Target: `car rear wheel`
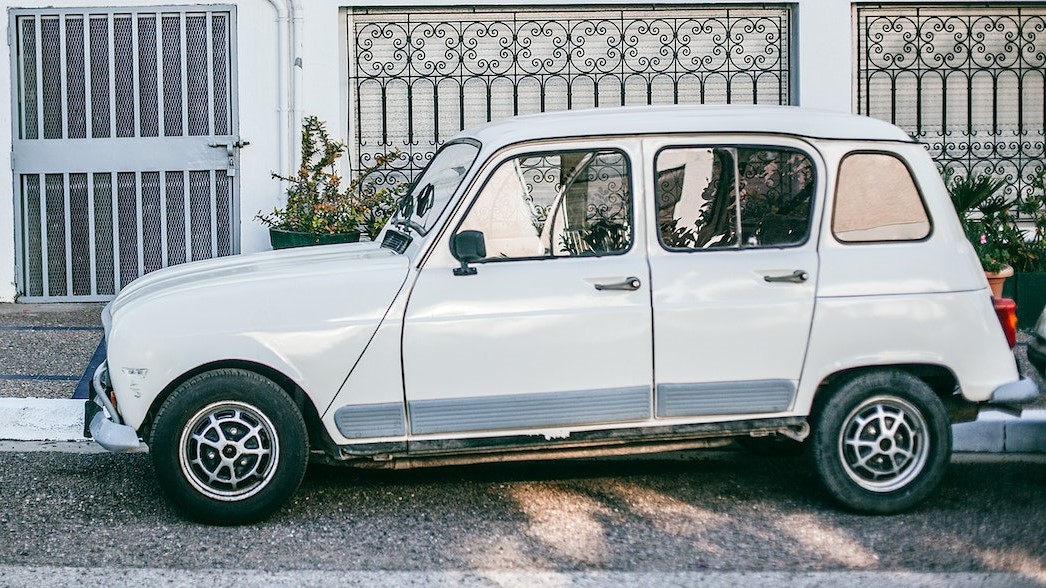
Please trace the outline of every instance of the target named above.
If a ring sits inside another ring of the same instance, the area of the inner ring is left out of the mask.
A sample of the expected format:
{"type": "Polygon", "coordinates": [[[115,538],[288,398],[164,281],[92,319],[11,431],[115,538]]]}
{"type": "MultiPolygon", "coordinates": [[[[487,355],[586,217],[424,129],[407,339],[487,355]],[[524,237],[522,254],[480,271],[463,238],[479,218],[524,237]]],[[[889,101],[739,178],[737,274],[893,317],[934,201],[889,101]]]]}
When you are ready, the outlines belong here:
{"type": "Polygon", "coordinates": [[[813,415],[814,430],[809,441],[813,463],[825,488],[842,505],[859,512],[886,514],[904,511],[924,500],[941,482],[951,455],[951,430],[946,411],[941,401],[927,384],[908,373],[897,371],[880,371],[861,374],[843,383],[813,415]]]}
{"type": "Polygon", "coordinates": [[[284,504],[295,492],[305,472],[308,456],[308,436],[300,411],[284,391],[272,381],[252,372],[236,369],[220,369],[198,375],[181,384],[160,407],[152,429],[150,448],[160,485],[173,504],[189,518],[208,524],[242,524],[262,520],[284,504]]]}

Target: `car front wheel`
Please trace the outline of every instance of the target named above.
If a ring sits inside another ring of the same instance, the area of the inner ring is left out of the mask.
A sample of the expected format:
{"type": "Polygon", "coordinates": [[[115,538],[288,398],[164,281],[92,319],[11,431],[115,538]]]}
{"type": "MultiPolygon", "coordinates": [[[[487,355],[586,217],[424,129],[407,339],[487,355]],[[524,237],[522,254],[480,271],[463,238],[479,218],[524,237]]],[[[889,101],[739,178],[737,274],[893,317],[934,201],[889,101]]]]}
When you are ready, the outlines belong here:
{"type": "Polygon", "coordinates": [[[219,369],[194,376],[176,388],[158,411],[152,430],[150,448],[160,485],[173,504],[189,518],[208,524],[239,524],[255,522],[267,517],[291,497],[300,483],[306,469],[308,456],[308,436],[300,411],[284,391],[272,381],[252,372],[236,369],[219,369]]]}
{"type": "Polygon", "coordinates": [[[810,441],[810,454],[821,481],[832,496],[844,506],[859,512],[889,514],[904,511],[924,500],[941,482],[950,458],[952,442],[950,424],[942,402],[927,384],[908,373],[897,371],[877,371],[858,375],[837,388],[813,416],[814,429],[810,441]]]}

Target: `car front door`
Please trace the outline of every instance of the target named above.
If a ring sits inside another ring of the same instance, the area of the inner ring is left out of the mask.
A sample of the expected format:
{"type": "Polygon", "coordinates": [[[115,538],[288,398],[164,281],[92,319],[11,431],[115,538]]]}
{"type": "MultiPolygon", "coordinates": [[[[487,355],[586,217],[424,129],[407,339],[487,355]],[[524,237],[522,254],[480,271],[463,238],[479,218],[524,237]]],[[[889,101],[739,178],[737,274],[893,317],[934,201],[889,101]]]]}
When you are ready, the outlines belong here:
{"type": "Polygon", "coordinates": [[[650,140],[645,146],[651,158],[655,197],[648,208],[656,229],[649,239],[654,328],[656,416],[660,419],[697,419],[727,415],[779,414],[792,408],[806,351],[815,300],[818,262],[813,222],[820,166],[815,152],[806,143],[784,139],[703,138],[690,140],[650,140]]]}
{"type": "Polygon", "coordinates": [[[528,430],[545,431],[547,436],[566,434],[556,429],[635,422],[652,419],[652,370],[650,294],[641,219],[632,191],[639,183],[639,141],[609,144],[590,142],[514,148],[493,158],[423,262],[406,308],[403,337],[403,370],[410,432],[412,436],[449,434],[475,436],[528,430]],[[481,234],[486,254],[466,266],[452,256],[452,244],[463,234],[474,241],[481,234]]]}

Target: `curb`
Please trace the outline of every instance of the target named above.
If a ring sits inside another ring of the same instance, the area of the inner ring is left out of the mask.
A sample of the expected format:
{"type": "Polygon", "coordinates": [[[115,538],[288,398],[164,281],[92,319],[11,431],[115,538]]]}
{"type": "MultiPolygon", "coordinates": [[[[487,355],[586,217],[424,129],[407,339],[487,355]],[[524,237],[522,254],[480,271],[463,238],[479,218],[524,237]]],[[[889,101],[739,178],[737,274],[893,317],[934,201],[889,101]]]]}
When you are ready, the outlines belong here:
{"type": "Polygon", "coordinates": [[[0,398],[0,440],[39,441],[83,441],[84,400],[27,398],[0,398]]]}
{"type": "MultiPolygon", "coordinates": [[[[84,441],[83,428],[84,401],[71,399],[0,398],[0,440],[31,441],[84,441]]],[[[976,421],[953,425],[953,451],[960,452],[1002,453],[1046,453],[1046,409],[1025,410],[1020,418],[995,410],[987,410],[981,413],[976,421]]]]}
{"type": "Polygon", "coordinates": [[[965,452],[1008,453],[1046,453],[1046,409],[1030,409],[1024,411],[1020,418],[995,410],[984,410],[975,421],[953,425],[953,450],[965,452]]]}

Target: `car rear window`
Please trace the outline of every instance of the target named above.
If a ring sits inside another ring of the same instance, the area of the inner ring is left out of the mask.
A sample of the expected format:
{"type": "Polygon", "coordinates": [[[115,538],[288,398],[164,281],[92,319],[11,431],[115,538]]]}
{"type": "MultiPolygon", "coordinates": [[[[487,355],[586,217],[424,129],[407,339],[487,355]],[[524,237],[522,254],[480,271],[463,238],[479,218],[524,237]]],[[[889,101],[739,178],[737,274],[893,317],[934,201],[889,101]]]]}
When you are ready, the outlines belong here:
{"type": "Polygon", "coordinates": [[[930,234],[931,224],[922,199],[909,169],[897,156],[885,153],[854,153],[845,157],[840,166],[832,225],[833,233],[839,241],[849,243],[901,241],[914,241],[924,239],[930,234]]]}

